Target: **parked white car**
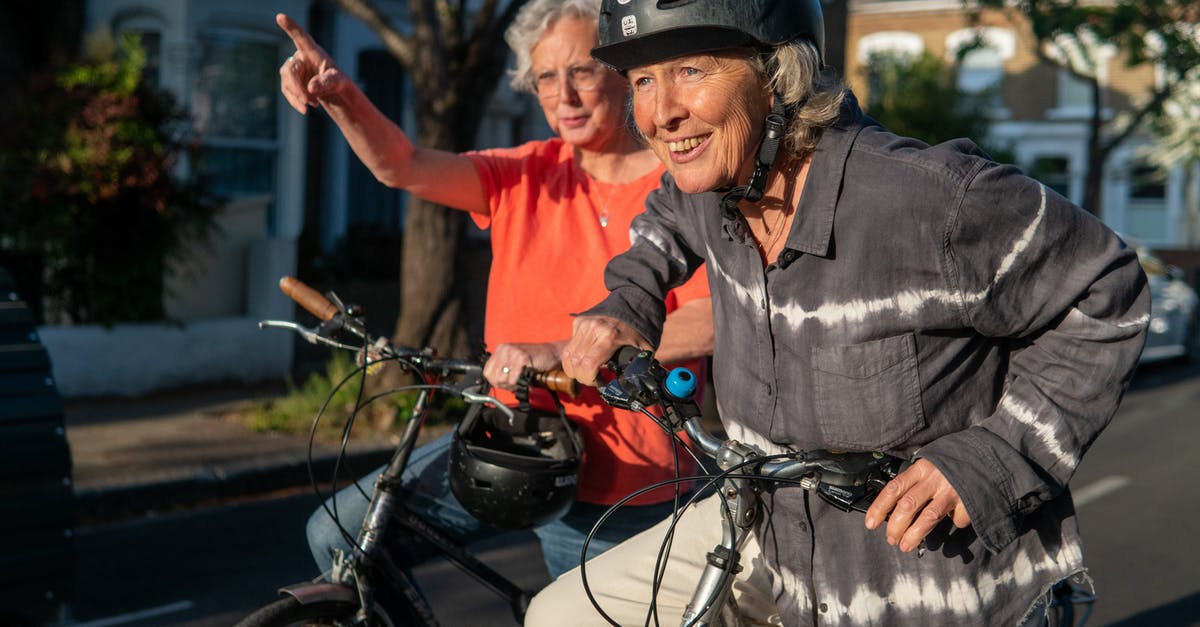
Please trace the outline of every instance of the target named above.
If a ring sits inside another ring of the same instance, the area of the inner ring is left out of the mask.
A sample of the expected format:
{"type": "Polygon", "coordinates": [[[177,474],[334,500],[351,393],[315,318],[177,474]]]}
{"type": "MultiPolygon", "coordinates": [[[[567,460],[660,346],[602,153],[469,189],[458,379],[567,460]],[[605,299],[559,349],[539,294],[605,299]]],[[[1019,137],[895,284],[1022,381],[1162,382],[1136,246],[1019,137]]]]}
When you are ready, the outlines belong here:
{"type": "Polygon", "coordinates": [[[1188,284],[1179,268],[1164,263],[1143,246],[1132,240],[1125,240],[1136,249],[1142,266],[1149,280],[1151,296],[1151,316],[1145,347],[1140,359],[1141,363],[1155,362],[1173,359],[1189,359],[1200,358],[1200,298],[1195,290],[1188,284]]]}

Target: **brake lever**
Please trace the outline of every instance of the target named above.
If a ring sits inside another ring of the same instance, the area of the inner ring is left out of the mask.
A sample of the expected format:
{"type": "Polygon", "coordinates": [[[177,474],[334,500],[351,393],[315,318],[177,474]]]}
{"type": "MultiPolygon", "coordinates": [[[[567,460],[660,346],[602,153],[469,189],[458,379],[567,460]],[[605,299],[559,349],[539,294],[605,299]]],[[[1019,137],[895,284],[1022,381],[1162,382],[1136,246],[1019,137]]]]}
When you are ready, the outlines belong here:
{"type": "Polygon", "coordinates": [[[511,425],[515,419],[515,415],[513,411],[498,399],[487,394],[482,393],[478,393],[462,390],[459,393],[463,399],[473,403],[487,403],[493,406],[493,408],[501,412],[508,420],[511,425]]]}
{"type": "Polygon", "coordinates": [[[619,349],[607,365],[616,376],[600,389],[601,397],[613,406],[623,409],[639,410],[646,406],[654,405],[660,403],[659,384],[666,375],[665,371],[654,359],[651,351],[626,346],[619,349]]]}
{"type": "Polygon", "coordinates": [[[336,348],[357,351],[360,347],[342,343],[322,335],[317,331],[300,325],[294,322],[273,320],[263,320],[258,323],[259,329],[272,328],[281,328],[293,331],[310,343],[315,344],[324,344],[336,348]]]}

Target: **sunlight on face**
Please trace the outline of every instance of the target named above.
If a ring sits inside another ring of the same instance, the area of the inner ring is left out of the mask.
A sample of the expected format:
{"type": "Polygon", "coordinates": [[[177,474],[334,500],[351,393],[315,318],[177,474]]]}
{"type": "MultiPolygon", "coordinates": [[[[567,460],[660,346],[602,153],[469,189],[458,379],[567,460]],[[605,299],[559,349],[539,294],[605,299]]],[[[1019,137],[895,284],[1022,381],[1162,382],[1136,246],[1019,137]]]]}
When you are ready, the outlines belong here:
{"type": "Polygon", "coordinates": [[[630,70],[628,79],[633,91],[633,108],[636,124],[654,152],[666,165],[682,191],[693,194],[744,181],[753,167],[753,158],[769,106],[768,90],[744,52],[732,51],[727,53],[689,55],[630,70]]]}
{"type": "Polygon", "coordinates": [[[532,68],[538,99],[550,128],[572,146],[592,150],[602,150],[616,140],[616,134],[625,132],[622,122],[625,96],[628,88],[619,75],[591,58],[590,51],[597,43],[596,22],[567,17],[553,24],[531,50],[532,68]]]}

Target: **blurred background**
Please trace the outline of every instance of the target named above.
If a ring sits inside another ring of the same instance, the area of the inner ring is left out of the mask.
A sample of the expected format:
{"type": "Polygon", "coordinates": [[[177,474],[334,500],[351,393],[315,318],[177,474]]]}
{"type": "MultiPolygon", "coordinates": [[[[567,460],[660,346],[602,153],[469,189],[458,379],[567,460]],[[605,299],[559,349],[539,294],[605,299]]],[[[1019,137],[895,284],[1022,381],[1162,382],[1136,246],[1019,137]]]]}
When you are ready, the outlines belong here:
{"type": "MultiPolygon", "coordinates": [[[[480,15],[480,2],[449,2],[434,16],[402,0],[39,0],[0,4],[0,285],[0,437],[16,455],[0,465],[0,491],[44,514],[24,518],[20,538],[42,537],[0,564],[0,572],[66,563],[71,532],[71,456],[64,434],[64,400],[132,398],[200,385],[294,382],[325,371],[327,355],[280,333],[260,333],[255,323],[262,318],[295,319],[294,306],[275,288],[280,275],[294,275],[372,311],[373,332],[409,345],[432,346],[447,354],[471,354],[481,344],[483,301],[489,258],[486,235],[460,216],[377,184],[319,109],[297,116],[278,93],[278,68],[294,47],[273,22],[277,11],[292,15],[356,79],[375,103],[421,144],[453,150],[512,145],[549,134],[535,101],[506,87],[507,50],[499,37],[519,0],[480,15]]],[[[1155,287],[1155,309],[1145,363],[1183,359],[1196,348],[1200,245],[1200,4],[1195,0],[1107,0],[1078,4],[1027,0],[832,0],[825,3],[828,57],[870,114],[895,131],[933,143],[968,136],[997,160],[1015,165],[1095,215],[1136,245],[1155,287]]],[[[38,582],[34,594],[54,600],[54,586],[38,582]]]]}

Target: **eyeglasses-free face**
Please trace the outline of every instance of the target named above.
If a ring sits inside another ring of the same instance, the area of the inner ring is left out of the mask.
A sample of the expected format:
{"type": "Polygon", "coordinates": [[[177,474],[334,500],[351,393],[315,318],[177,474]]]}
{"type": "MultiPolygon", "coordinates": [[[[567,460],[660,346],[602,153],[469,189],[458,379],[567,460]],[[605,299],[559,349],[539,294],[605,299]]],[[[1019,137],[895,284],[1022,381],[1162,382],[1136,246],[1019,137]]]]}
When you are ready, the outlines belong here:
{"type": "Polygon", "coordinates": [[[554,70],[544,70],[535,73],[532,82],[535,93],[542,99],[557,99],[561,92],[560,86],[564,75],[568,85],[575,91],[593,91],[601,87],[605,76],[606,69],[597,62],[593,61],[588,63],[570,65],[562,72],[554,70]]]}

